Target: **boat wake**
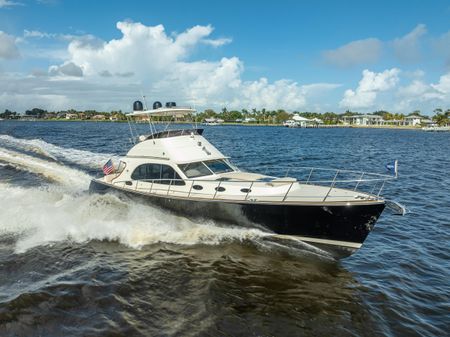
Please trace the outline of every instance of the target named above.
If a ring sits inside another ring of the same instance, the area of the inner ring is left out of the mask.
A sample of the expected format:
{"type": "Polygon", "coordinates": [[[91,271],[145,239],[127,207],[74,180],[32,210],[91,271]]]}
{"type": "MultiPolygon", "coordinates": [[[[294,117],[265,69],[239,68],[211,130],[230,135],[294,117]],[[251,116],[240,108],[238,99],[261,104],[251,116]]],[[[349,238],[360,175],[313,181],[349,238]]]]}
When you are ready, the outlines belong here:
{"type": "Polygon", "coordinates": [[[45,188],[25,188],[3,185],[0,189],[0,198],[4,201],[3,205],[4,209],[0,216],[0,233],[17,235],[16,252],[20,253],[40,245],[48,245],[56,242],[67,241],[81,243],[93,240],[103,240],[116,241],[133,248],[140,248],[145,245],[163,242],[186,245],[201,244],[216,245],[228,240],[250,240],[267,234],[256,229],[221,227],[212,222],[196,223],[185,218],[177,216],[155,207],[130,201],[112,194],[102,195],[84,193],[80,194],[73,194],[57,186],[49,186],[45,188]],[[20,201],[21,207],[16,207],[20,201]]]}
{"type": "Polygon", "coordinates": [[[39,155],[52,161],[58,161],[72,163],[79,165],[86,168],[94,169],[99,168],[101,164],[111,158],[116,162],[120,158],[112,154],[93,153],[93,152],[70,148],[61,147],[44,141],[40,139],[22,139],[13,137],[9,135],[0,135],[0,145],[1,145],[39,155]]]}
{"type": "Polygon", "coordinates": [[[79,170],[76,170],[56,162],[42,159],[11,150],[0,148],[0,160],[9,165],[19,169],[43,176],[49,180],[78,191],[87,189],[91,178],[89,175],[79,170]]]}
{"type": "MultiPolygon", "coordinates": [[[[2,201],[0,216],[0,237],[4,235],[15,238],[15,253],[22,253],[34,247],[53,244],[65,241],[77,243],[84,243],[93,240],[101,240],[116,241],[127,246],[138,249],[146,245],[161,243],[188,245],[202,244],[209,245],[216,245],[228,242],[247,242],[263,250],[273,249],[279,251],[293,246],[290,242],[282,243],[278,240],[272,240],[273,235],[256,228],[235,227],[221,224],[211,220],[202,220],[194,221],[151,205],[114,194],[99,195],[86,192],[92,177],[87,173],[54,160],[62,155],[55,153],[59,147],[37,140],[30,141],[17,139],[9,136],[0,136],[1,139],[17,144],[21,151],[27,145],[39,143],[39,149],[46,149],[50,154],[47,159],[0,147],[1,170],[11,166],[19,172],[24,171],[44,177],[51,183],[35,187],[21,186],[20,180],[13,183],[3,180],[0,170],[0,197],[2,201]]],[[[74,160],[80,155],[80,151],[65,148],[63,156],[74,160]]],[[[317,253],[315,248],[305,243],[296,243],[294,249],[299,250],[308,250],[317,253]]],[[[98,154],[81,151],[88,158],[99,158],[98,154]]]]}

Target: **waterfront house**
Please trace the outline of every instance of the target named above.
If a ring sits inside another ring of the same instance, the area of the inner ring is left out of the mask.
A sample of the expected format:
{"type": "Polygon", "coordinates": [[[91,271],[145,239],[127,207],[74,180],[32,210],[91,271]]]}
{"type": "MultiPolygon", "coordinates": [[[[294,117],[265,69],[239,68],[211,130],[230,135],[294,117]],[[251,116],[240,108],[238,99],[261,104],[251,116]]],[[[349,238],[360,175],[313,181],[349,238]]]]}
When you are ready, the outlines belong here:
{"type": "Polygon", "coordinates": [[[62,119],[66,117],[67,111],[61,111],[56,113],[56,118],[62,119]]]}
{"type": "Polygon", "coordinates": [[[421,122],[421,124],[429,127],[432,126],[437,126],[437,123],[430,119],[422,119],[421,122]]]}
{"type": "Polygon", "coordinates": [[[408,126],[416,126],[421,125],[423,118],[419,116],[411,115],[413,116],[408,116],[404,118],[404,122],[403,125],[408,126]]]}
{"type": "Polygon", "coordinates": [[[323,125],[324,123],[321,119],[317,118],[314,118],[310,119],[309,127],[310,126],[318,127],[319,125],[323,125]]]}
{"type": "Polygon", "coordinates": [[[91,118],[94,120],[105,120],[106,118],[106,116],[104,115],[99,114],[95,115],[91,118]]]}
{"type": "Polygon", "coordinates": [[[311,123],[311,120],[307,118],[300,116],[297,114],[293,114],[295,115],[291,118],[297,123],[297,125],[301,127],[305,127],[311,123]]]}
{"type": "Polygon", "coordinates": [[[377,115],[356,115],[352,116],[344,116],[342,119],[345,125],[346,124],[350,124],[363,126],[378,125],[384,125],[384,120],[381,116],[377,115]]]}
{"type": "Polygon", "coordinates": [[[223,119],[213,118],[205,118],[204,121],[205,124],[210,125],[217,125],[223,123],[224,121],[223,119]]]}
{"type": "Polygon", "coordinates": [[[57,117],[56,113],[52,112],[51,112],[44,114],[43,118],[46,119],[52,119],[57,117]]]}
{"type": "Polygon", "coordinates": [[[65,116],[65,118],[69,120],[73,119],[77,119],[78,117],[79,116],[75,113],[67,113],[65,116]]]}

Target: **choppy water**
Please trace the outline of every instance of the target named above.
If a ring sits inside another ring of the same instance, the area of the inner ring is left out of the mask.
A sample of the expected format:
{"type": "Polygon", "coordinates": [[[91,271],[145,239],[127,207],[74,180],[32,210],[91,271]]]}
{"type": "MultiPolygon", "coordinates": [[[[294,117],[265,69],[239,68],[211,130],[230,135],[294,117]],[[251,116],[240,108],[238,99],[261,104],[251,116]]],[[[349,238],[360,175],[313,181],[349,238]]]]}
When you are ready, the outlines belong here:
{"type": "Polygon", "coordinates": [[[1,121],[0,126],[0,336],[154,336],[302,336],[390,336],[444,336],[450,331],[450,133],[427,133],[419,131],[356,129],[290,129],[278,127],[223,126],[206,128],[205,134],[220,150],[233,157],[235,163],[248,168],[280,163],[355,169],[383,172],[385,163],[396,158],[400,161],[400,179],[386,187],[385,195],[406,205],[410,212],[406,217],[397,217],[385,212],[360,251],[346,260],[335,261],[303,244],[294,245],[271,241],[261,230],[226,226],[209,220],[195,221],[171,214],[156,207],[115,195],[89,195],[86,191],[90,180],[108,158],[123,155],[130,146],[128,125],[115,123],[41,122],[15,122],[1,121]]]}

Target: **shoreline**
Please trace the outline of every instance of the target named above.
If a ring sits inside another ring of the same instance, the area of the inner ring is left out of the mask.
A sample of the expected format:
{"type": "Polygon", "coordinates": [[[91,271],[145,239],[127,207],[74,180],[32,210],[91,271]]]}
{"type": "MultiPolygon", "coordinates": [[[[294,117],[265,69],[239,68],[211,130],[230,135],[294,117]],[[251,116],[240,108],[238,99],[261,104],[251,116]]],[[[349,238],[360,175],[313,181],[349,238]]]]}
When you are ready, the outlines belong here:
{"type": "MultiPolygon", "coordinates": [[[[293,129],[319,129],[342,128],[367,129],[381,129],[404,130],[421,130],[421,127],[413,126],[380,125],[323,125],[315,127],[297,127],[293,129]]],[[[1,122],[15,121],[20,122],[84,122],[91,123],[95,122],[102,123],[125,123],[128,121],[93,120],[71,119],[67,120],[63,119],[36,119],[32,120],[16,119],[11,119],[7,120],[2,120],[1,122]]],[[[270,123],[266,124],[250,123],[240,123],[224,122],[219,125],[211,126],[209,127],[232,126],[261,127],[286,127],[282,124],[274,124],[270,123]]],[[[195,124],[191,122],[186,122],[180,121],[173,124],[195,124]]],[[[154,122],[154,124],[164,124],[167,122],[154,122]]],[[[197,123],[198,125],[207,126],[202,123],[197,123]]],[[[146,123],[137,123],[140,124],[147,124],[146,123]]]]}

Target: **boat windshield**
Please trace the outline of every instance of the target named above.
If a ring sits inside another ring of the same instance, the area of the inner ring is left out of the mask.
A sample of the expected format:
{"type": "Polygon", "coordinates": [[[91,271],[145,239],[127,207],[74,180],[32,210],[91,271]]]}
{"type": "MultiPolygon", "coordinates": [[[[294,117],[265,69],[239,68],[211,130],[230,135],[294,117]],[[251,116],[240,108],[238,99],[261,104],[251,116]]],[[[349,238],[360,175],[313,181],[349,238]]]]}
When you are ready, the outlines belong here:
{"type": "Polygon", "coordinates": [[[210,169],[210,170],[216,174],[217,174],[235,171],[223,160],[210,160],[203,163],[210,169]]]}
{"type": "Polygon", "coordinates": [[[234,171],[232,167],[231,167],[223,160],[212,160],[208,161],[202,162],[197,162],[179,165],[180,168],[183,172],[188,178],[193,178],[215,174],[230,172],[234,171]]]}
{"type": "Polygon", "coordinates": [[[212,173],[208,168],[203,162],[193,162],[195,163],[191,163],[179,165],[180,168],[183,172],[188,178],[194,178],[198,177],[211,175],[212,173]]]}

